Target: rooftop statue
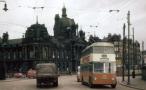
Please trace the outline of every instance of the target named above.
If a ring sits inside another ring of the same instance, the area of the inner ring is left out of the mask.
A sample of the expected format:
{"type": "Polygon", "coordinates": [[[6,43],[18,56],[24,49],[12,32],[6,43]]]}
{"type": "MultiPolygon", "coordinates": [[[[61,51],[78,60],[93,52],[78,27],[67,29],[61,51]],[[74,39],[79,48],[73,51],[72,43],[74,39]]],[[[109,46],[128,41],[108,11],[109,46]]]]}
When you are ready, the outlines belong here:
{"type": "Polygon", "coordinates": [[[2,43],[8,43],[8,39],[9,37],[8,32],[4,33],[3,34],[2,39],[2,43]]]}

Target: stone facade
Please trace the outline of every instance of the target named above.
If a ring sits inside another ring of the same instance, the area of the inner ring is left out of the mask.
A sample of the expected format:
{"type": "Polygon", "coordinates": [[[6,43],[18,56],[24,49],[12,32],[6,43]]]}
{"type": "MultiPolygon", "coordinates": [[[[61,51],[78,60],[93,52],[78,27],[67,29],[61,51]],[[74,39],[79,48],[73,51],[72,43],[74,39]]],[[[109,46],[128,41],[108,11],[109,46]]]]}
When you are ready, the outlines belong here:
{"type": "Polygon", "coordinates": [[[146,80],[146,51],[142,51],[142,61],[143,59],[142,63],[143,67],[142,65],[142,79],[145,80],[146,80]]]}

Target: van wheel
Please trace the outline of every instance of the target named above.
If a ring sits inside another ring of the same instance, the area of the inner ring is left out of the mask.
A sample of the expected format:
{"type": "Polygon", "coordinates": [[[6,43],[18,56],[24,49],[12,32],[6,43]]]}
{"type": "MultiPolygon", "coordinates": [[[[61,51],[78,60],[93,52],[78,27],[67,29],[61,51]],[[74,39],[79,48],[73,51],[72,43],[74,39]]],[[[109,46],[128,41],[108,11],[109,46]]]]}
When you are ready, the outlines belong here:
{"type": "Polygon", "coordinates": [[[116,84],[112,84],[111,87],[114,88],[116,87],[116,84]]]}
{"type": "Polygon", "coordinates": [[[54,86],[57,87],[58,85],[58,81],[54,83],[54,86]]]}
{"type": "Polygon", "coordinates": [[[79,82],[79,79],[77,77],[77,82],[79,82]]]}

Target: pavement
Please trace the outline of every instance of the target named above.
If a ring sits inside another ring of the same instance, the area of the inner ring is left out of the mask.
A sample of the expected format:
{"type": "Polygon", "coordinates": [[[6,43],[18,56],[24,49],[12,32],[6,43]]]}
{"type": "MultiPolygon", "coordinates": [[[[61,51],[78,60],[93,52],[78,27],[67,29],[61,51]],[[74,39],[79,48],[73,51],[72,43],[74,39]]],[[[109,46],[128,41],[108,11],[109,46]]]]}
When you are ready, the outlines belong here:
{"type": "Polygon", "coordinates": [[[127,77],[125,77],[125,81],[122,81],[122,77],[118,77],[119,81],[119,85],[120,84],[127,87],[133,88],[139,90],[146,90],[146,81],[142,80],[141,77],[142,76],[137,76],[134,78],[130,77],[130,84],[127,84],[127,79],[128,81],[127,77]]]}

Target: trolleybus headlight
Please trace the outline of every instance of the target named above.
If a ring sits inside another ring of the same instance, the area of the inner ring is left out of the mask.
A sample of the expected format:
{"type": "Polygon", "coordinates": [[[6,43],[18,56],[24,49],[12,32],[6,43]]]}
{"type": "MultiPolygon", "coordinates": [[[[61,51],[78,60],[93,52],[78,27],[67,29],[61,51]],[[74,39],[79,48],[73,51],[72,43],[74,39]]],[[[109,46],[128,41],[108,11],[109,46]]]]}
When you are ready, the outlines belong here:
{"type": "Polygon", "coordinates": [[[116,79],[112,78],[113,81],[116,79]]]}

